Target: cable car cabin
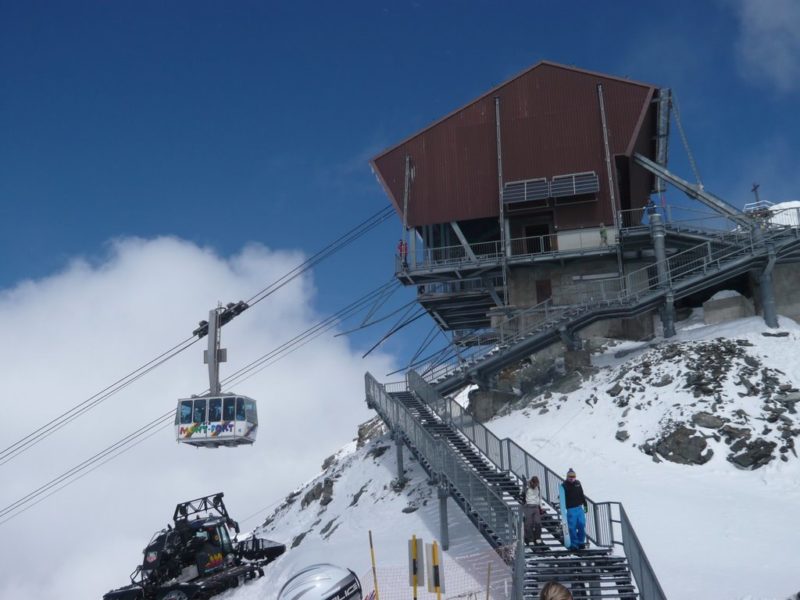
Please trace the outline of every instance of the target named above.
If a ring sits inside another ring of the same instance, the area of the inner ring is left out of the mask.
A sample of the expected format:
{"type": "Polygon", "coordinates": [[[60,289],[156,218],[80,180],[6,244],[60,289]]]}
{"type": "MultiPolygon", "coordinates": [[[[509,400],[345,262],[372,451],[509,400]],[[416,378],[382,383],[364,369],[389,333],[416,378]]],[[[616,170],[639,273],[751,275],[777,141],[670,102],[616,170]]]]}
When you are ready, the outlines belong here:
{"type": "Polygon", "coordinates": [[[175,426],[176,440],[181,443],[201,447],[236,446],[255,443],[258,425],[256,401],[248,397],[231,394],[216,396],[205,396],[179,400],[176,411],[175,426]]]}

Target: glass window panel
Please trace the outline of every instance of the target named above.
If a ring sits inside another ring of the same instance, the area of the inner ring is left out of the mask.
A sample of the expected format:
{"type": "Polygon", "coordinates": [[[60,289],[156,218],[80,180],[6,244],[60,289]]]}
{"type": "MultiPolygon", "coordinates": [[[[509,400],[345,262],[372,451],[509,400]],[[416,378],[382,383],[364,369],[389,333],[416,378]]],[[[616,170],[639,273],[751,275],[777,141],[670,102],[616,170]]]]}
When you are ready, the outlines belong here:
{"type": "Polygon", "coordinates": [[[209,422],[218,422],[222,420],[222,398],[213,398],[209,400],[209,422]]]}
{"type": "Polygon", "coordinates": [[[206,399],[196,399],[194,401],[193,422],[205,422],[206,410],[206,399]]]}
{"type": "Polygon", "coordinates": [[[180,406],[180,424],[190,424],[192,421],[192,400],[182,400],[180,406]]]}
{"type": "Polygon", "coordinates": [[[233,421],[235,418],[235,398],[225,398],[224,401],[223,416],[225,421],[233,421]]]}
{"type": "Polygon", "coordinates": [[[244,399],[239,396],[236,400],[236,421],[245,421],[245,414],[244,399]]]}
{"type": "Polygon", "coordinates": [[[258,423],[256,402],[251,399],[245,399],[245,405],[246,419],[249,423],[256,424],[258,423]]]}

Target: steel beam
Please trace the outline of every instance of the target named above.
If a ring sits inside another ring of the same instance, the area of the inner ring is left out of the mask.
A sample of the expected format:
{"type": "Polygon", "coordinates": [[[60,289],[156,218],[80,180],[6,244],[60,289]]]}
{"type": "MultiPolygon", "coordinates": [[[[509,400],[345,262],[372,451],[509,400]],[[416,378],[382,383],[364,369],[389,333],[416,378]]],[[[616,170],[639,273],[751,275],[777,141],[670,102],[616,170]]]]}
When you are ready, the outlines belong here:
{"type": "Polygon", "coordinates": [[[637,153],[633,157],[634,163],[642,167],[653,174],[676,187],[690,197],[701,202],[716,212],[720,213],[748,229],[757,229],[757,223],[737,208],[713,194],[706,191],[701,187],[690,183],[642,155],[637,153]]]}

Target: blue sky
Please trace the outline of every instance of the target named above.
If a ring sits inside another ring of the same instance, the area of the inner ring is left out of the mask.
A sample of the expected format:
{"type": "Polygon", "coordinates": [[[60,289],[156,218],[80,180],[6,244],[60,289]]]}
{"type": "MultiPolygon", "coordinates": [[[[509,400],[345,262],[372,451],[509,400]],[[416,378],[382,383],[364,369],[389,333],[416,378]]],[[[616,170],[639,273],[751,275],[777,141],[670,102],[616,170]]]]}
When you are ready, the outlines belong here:
{"type": "MultiPolygon", "coordinates": [[[[230,255],[249,241],[312,252],[388,202],[367,164],[370,157],[542,58],[673,87],[680,101],[683,120],[707,187],[735,203],[748,201],[751,182],[760,181],[763,197],[776,201],[800,197],[800,120],[796,113],[800,92],[800,7],[791,0],[678,1],[658,4],[621,0],[614,2],[281,2],[13,2],[0,2],[0,289],[59,270],[74,256],[103,257],[113,237],[175,235],[230,255]]],[[[391,256],[401,227],[396,218],[316,272],[320,309],[332,310],[391,277],[391,256]]],[[[673,166],[688,177],[677,136],[673,138],[673,166]]]]}

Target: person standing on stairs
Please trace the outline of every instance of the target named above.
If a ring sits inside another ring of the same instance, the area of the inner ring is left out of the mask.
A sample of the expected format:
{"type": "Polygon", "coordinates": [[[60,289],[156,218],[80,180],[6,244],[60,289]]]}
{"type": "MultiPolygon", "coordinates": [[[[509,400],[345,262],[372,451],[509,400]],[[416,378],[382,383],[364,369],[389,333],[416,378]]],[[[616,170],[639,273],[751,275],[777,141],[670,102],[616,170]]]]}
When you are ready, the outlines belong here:
{"type": "Polygon", "coordinates": [[[542,500],[538,476],[532,476],[526,487],[523,491],[523,510],[525,531],[524,533],[525,543],[542,544],[542,522],[541,518],[542,508],[542,500]]]}
{"type": "Polygon", "coordinates": [[[586,543],[586,537],[585,533],[586,521],[586,514],[588,507],[581,483],[577,480],[575,471],[570,467],[567,474],[566,480],[561,484],[564,490],[567,523],[569,530],[571,545],[569,549],[573,550],[585,548],[586,543]]]}

